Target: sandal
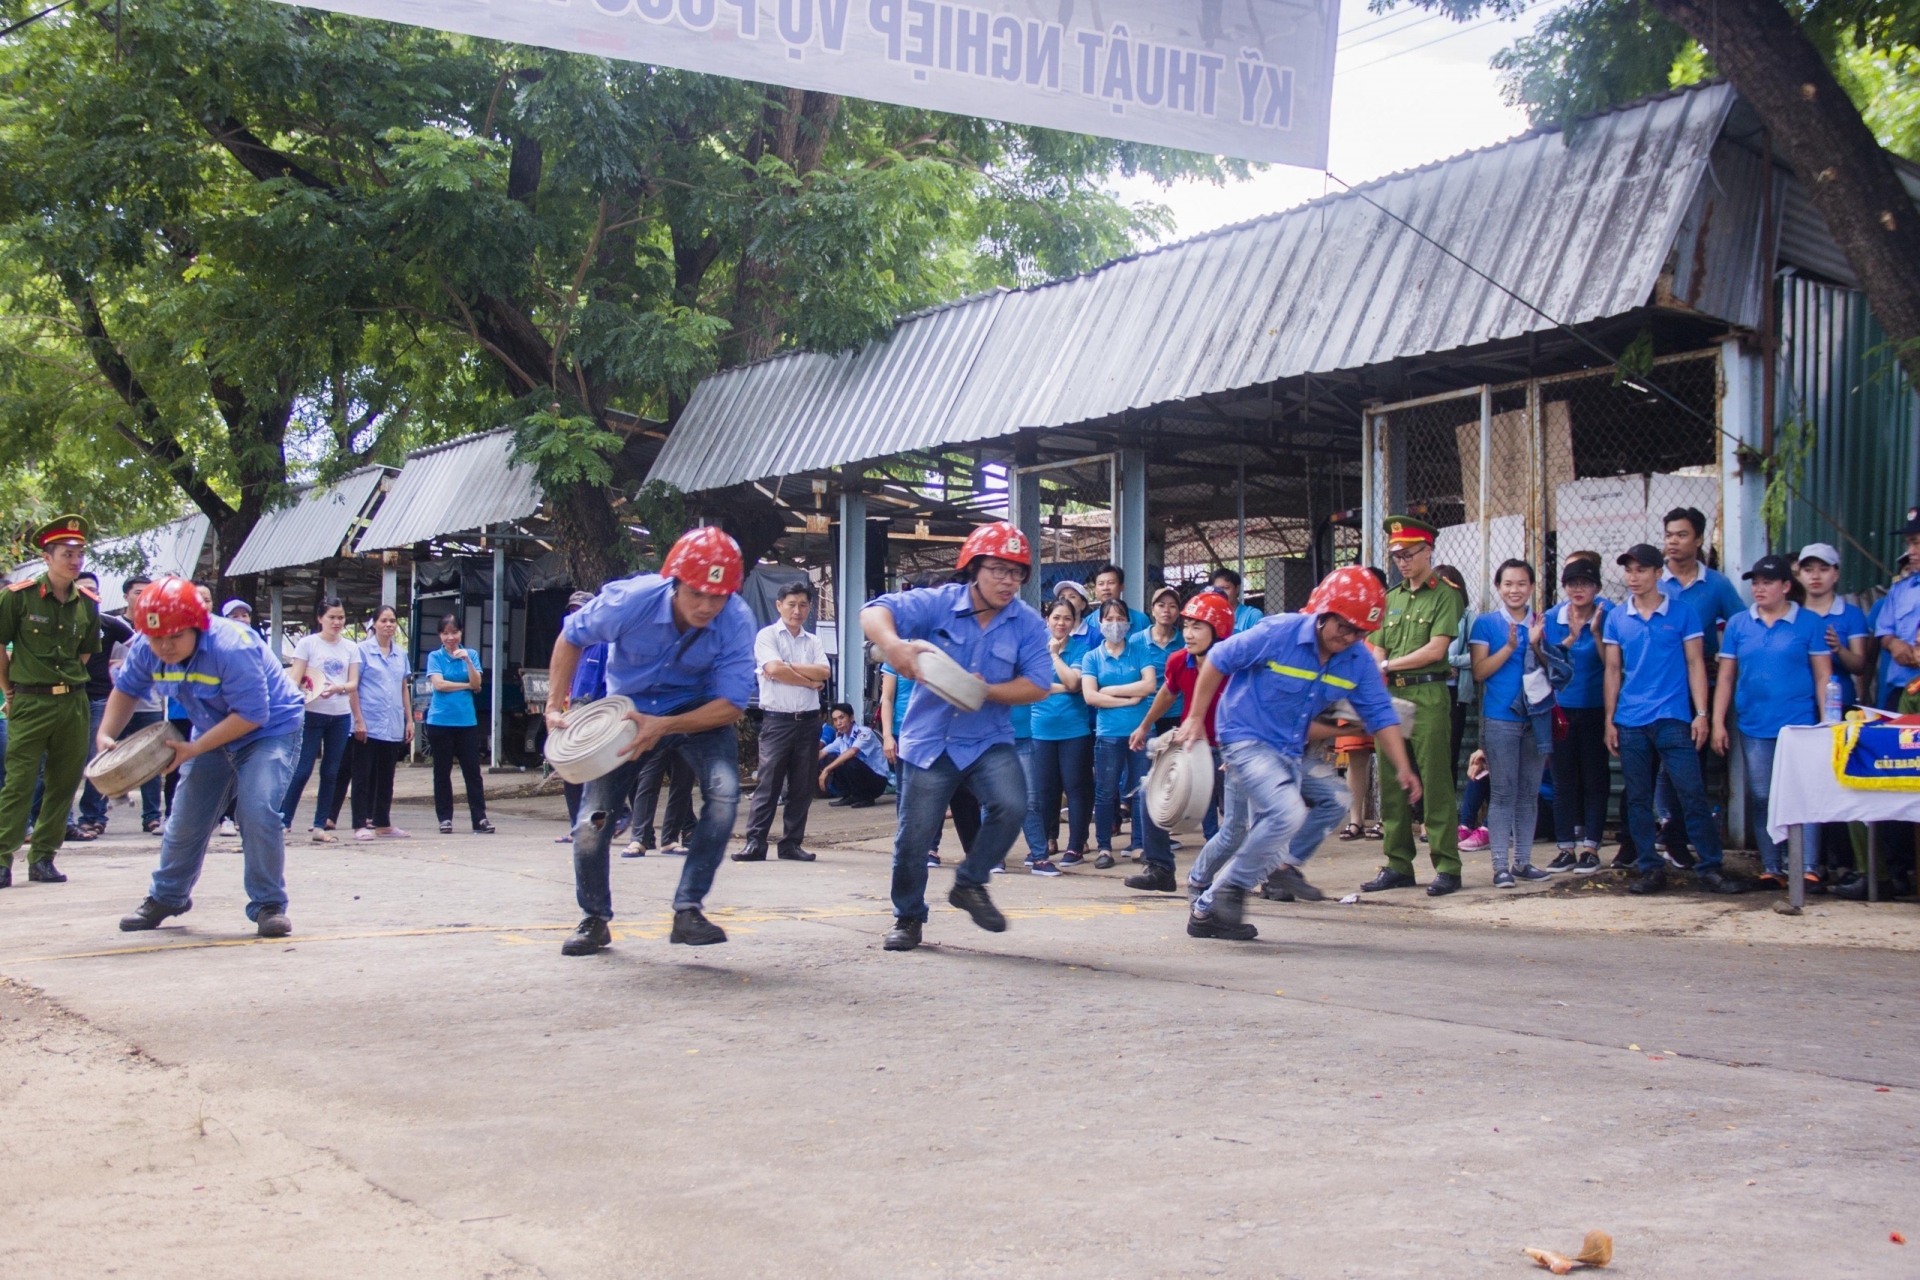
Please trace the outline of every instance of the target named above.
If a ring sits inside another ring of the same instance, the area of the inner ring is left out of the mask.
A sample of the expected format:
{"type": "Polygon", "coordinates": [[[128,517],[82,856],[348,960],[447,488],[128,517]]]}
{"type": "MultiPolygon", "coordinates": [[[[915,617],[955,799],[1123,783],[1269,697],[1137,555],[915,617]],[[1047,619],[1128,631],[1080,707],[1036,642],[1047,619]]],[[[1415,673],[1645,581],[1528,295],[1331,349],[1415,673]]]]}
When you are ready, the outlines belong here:
{"type": "Polygon", "coordinates": [[[151,835],[160,834],[163,830],[163,824],[157,819],[155,820],[149,820],[143,824],[143,829],[145,833],[151,835]]]}
{"type": "Polygon", "coordinates": [[[1364,830],[1363,838],[1370,840],[1383,840],[1383,829],[1381,824],[1377,822],[1368,825],[1364,830]]]}
{"type": "Polygon", "coordinates": [[[1349,823],[1339,831],[1339,839],[1348,842],[1360,839],[1364,836],[1362,828],[1359,823],[1349,823]]]}

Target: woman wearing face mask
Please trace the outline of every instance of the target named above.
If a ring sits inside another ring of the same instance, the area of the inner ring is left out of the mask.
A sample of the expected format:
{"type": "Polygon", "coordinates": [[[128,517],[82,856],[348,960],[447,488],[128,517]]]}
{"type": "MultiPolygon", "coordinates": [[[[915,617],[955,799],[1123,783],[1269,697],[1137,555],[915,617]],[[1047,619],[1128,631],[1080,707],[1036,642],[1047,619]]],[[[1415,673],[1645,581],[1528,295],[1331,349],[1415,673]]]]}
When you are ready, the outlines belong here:
{"type": "Polygon", "coordinates": [[[342,637],[347,615],[339,598],[325,597],[316,605],[316,630],[298,641],[288,673],[291,680],[307,696],[301,753],[281,805],[283,827],[290,829],[303,791],[318,759],[320,775],[310,836],[314,843],[331,843],[338,839],[327,830],[334,805],[335,788],[342,785],[341,766],[350,732],[363,727],[352,701],[360,676],[360,656],[356,645],[342,637]]]}
{"type": "MultiPolygon", "coordinates": [[[[1091,713],[1082,695],[1083,683],[1079,665],[1086,652],[1079,611],[1071,599],[1064,596],[1055,598],[1047,615],[1048,647],[1055,678],[1048,698],[1033,705],[1030,720],[1034,771],[1029,800],[1039,814],[1049,854],[1059,850],[1060,796],[1065,792],[1068,834],[1062,862],[1072,865],[1082,863],[1093,802],[1092,760],[1093,744],[1091,713]]],[[[1060,872],[1050,857],[1029,861],[1029,870],[1035,875],[1054,876],[1060,872]]]]}
{"type": "Polygon", "coordinates": [[[1131,749],[1132,732],[1145,720],[1146,704],[1158,687],[1158,670],[1142,639],[1132,635],[1131,611],[1123,599],[1105,601],[1098,612],[1102,644],[1086,653],[1081,661],[1082,691],[1088,705],[1095,710],[1094,765],[1095,834],[1100,852],[1093,865],[1100,870],[1113,867],[1112,841],[1118,827],[1120,797],[1133,791],[1147,771],[1145,752],[1131,749]]]}
{"type": "Polygon", "coordinates": [[[391,825],[391,806],[397,762],[413,739],[408,658],[404,646],[397,644],[397,612],[392,605],[382,605],[371,622],[371,634],[359,644],[362,673],[357,693],[358,722],[356,726],[352,784],[352,821],[356,840],[409,838],[409,833],[391,825]]]}
{"type": "Polygon", "coordinates": [[[1478,617],[1471,634],[1472,676],[1482,687],[1481,740],[1489,770],[1490,794],[1487,821],[1496,887],[1513,887],[1517,880],[1546,880],[1551,873],[1531,866],[1531,848],[1538,817],[1538,799],[1546,755],[1539,750],[1528,715],[1516,708],[1516,701],[1539,702],[1526,688],[1528,674],[1543,669],[1544,618],[1530,608],[1536,577],[1528,562],[1509,558],[1496,571],[1495,590],[1502,606],[1478,617]]]}

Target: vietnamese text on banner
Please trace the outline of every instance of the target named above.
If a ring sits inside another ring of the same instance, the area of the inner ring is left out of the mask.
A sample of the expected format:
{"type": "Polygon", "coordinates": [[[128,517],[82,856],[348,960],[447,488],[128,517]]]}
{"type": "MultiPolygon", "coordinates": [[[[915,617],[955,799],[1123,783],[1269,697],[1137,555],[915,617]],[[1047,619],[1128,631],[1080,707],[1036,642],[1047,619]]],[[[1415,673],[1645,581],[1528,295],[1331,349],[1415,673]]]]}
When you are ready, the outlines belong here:
{"type": "Polygon", "coordinates": [[[1229,156],[1324,168],[1339,0],[1115,0],[1093,5],[1035,3],[973,6],[926,0],[331,0],[313,7],[494,39],[1229,156]]]}

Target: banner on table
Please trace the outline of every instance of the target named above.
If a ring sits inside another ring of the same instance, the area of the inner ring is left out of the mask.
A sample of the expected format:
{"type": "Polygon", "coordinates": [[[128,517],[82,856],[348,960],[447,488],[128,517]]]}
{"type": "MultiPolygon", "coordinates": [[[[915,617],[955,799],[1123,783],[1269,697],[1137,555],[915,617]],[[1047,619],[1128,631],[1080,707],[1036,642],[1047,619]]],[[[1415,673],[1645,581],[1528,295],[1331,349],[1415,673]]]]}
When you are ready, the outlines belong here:
{"type": "Polygon", "coordinates": [[[1834,748],[1833,760],[1836,779],[1844,787],[1855,789],[1920,792],[1920,725],[1847,722],[1833,726],[1834,748]]]}
{"type": "Polygon", "coordinates": [[[1017,3],[952,4],[931,0],[331,0],[311,7],[537,46],[1247,159],[1325,168],[1339,0],[1268,0],[1223,5],[1217,0],[1112,0],[1096,5],[1017,3]]]}

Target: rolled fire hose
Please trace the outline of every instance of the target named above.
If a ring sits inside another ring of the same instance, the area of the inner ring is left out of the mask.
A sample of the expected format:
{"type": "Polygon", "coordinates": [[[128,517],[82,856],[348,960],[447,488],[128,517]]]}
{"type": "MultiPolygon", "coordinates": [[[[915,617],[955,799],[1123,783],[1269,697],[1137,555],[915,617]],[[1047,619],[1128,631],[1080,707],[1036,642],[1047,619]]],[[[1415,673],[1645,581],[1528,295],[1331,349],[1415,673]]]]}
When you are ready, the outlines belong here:
{"type": "Polygon", "coordinates": [[[110,749],[97,755],[85,766],[85,776],[103,796],[123,796],[159,775],[174,760],[170,744],[183,740],[171,721],[163,720],[120,740],[110,749]]]}
{"type": "Polygon", "coordinates": [[[942,700],[963,711],[978,711],[986,701],[987,685],[979,676],[966,670],[943,651],[916,651],[913,658],[922,684],[942,700]]]}
{"type": "Polygon", "coordinates": [[[1145,785],[1148,814],[1156,826],[1167,832],[1198,827],[1203,820],[1213,793],[1214,765],[1212,750],[1203,742],[1187,749],[1174,745],[1172,732],[1151,740],[1148,750],[1153,762],[1145,785]]]}
{"type": "Polygon", "coordinates": [[[616,695],[594,701],[570,713],[568,727],[548,736],[544,752],[555,773],[567,782],[580,785],[610,773],[624,761],[624,752],[638,733],[638,726],[626,717],[635,710],[632,700],[624,696],[616,695]]]}

